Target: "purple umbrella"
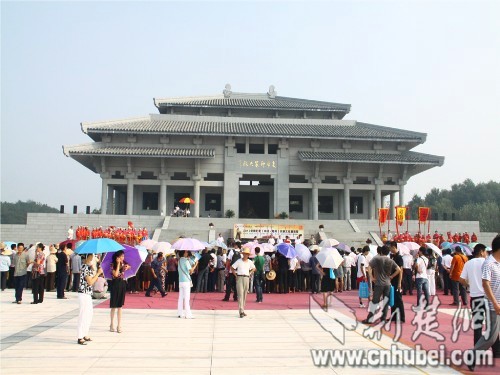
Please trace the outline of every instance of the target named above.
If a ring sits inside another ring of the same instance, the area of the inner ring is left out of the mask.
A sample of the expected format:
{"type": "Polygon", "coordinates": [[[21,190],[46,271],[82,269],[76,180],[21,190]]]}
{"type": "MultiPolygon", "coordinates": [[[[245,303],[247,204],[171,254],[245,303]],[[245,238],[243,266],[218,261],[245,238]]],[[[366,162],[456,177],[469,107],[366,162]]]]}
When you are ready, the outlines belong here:
{"type": "Polygon", "coordinates": [[[453,250],[457,247],[460,247],[465,254],[468,255],[472,255],[473,251],[467,244],[463,243],[455,243],[451,245],[451,247],[453,250]]]}
{"type": "MultiPolygon", "coordinates": [[[[124,279],[127,279],[136,275],[137,272],[143,261],[140,255],[140,250],[134,247],[127,245],[123,244],[125,256],[124,262],[131,267],[125,271],[124,279]]],[[[112,279],[112,262],[113,252],[109,252],[105,254],[105,255],[101,265],[102,269],[103,269],[105,278],[112,279]]]]}
{"type": "Polygon", "coordinates": [[[276,246],[276,250],[281,254],[290,259],[296,257],[297,255],[296,251],[292,245],[288,243],[281,243],[276,246]]]}
{"type": "Polygon", "coordinates": [[[336,249],[341,250],[345,252],[349,253],[351,252],[351,248],[346,244],[342,243],[337,244],[339,245],[334,246],[336,249]]]}

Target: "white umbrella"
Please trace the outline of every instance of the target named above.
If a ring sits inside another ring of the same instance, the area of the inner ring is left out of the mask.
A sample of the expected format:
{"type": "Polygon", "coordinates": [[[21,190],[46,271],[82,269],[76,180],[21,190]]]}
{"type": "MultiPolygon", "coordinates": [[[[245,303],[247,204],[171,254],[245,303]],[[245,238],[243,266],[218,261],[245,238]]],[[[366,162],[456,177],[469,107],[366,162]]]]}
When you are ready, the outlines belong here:
{"type": "Polygon", "coordinates": [[[273,245],[269,243],[264,243],[260,245],[262,250],[261,253],[270,252],[275,252],[275,249],[273,245]]]}
{"type": "Polygon", "coordinates": [[[312,255],[311,252],[305,245],[301,244],[297,244],[295,247],[296,252],[299,259],[305,262],[309,262],[310,259],[312,255]]]}
{"type": "Polygon", "coordinates": [[[154,253],[163,252],[161,253],[166,254],[173,253],[174,252],[170,243],[166,242],[157,242],[152,248],[152,249],[154,253]]]}
{"type": "Polygon", "coordinates": [[[377,245],[368,245],[370,249],[370,254],[372,254],[372,256],[378,255],[377,254],[377,245]]]}
{"type": "Polygon", "coordinates": [[[153,246],[157,244],[157,241],[155,241],[151,239],[148,239],[141,242],[140,243],[141,246],[143,246],[147,249],[153,249],[153,246]]]}
{"type": "Polygon", "coordinates": [[[227,249],[227,245],[223,242],[216,240],[211,242],[208,244],[212,247],[219,247],[225,249],[227,249]]]}
{"type": "Polygon", "coordinates": [[[139,245],[134,246],[139,250],[139,254],[142,261],[144,262],[147,257],[148,253],[147,248],[145,246],[139,245]]]}
{"type": "Polygon", "coordinates": [[[401,243],[397,243],[397,248],[401,255],[410,255],[410,250],[405,244],[401,243]]]}
{"type": "Polygon", "coordinates": [[[333,247],[339,244],[340,243],[338,240],[331,238],[329,239],[327,239],[321,242],[319,246],[323,248],[328,248],[333,247]]]}
{"type": "Polygon", "coordinates": [[[425,243],[426,246],[432,250],[437,254],[440,256],[442,256],[442,251],[439,247],[432,243],[425,243]]]}
{"type": "Polygon", "coordinates": [[[403,243],[410,251],[413,250],[419,250],[420,246],[420,245],[415,242],[403,242],[403,243]]]}
{"type": "Polygon", "coordinates": [[[331,247],[329,248],[323,248],[316,256],[317,259],[322,267],[327,268],[331,268],[335,269],[339,267],[343,260],[343,257],[339,253],[337,249],[331,247]]]}
{"type": "Polygon", "coordinates": [[[172,244],[172,249],[175,250],[199,251],[205,249],[206,246],[203,243],[196,239],[192,238],[180,238],[172,244]]]}

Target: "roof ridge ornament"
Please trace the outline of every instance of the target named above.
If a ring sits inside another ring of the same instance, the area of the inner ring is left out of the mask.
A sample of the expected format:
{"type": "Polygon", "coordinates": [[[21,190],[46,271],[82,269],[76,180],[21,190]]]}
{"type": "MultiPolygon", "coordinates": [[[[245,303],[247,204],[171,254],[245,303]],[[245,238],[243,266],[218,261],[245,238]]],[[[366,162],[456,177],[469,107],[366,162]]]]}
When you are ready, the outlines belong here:
{"type": "Polygon", "coordinates": [[[232,93],[231,89],[231,85],[229,83],[225,85],[225,89],[223,91],[224,98],[230,98],[230,97],[232,93]]]}
{"type": "Polygon", "coordinates": [[[275,91],[275,87],[274,85],[270,85],[268,93],[267,93],[269,98],[274,99],[276,97],[277,93],[277,91],[275,91]]]}

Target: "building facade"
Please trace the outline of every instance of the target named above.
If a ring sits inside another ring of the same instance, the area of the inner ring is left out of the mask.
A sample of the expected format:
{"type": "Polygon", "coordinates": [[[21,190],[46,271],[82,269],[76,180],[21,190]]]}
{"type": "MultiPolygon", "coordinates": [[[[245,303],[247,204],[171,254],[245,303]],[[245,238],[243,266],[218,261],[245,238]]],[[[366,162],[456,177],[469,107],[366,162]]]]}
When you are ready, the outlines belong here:
{"type": "Polygon", "coordinates": [[[264,94],[233,93],[228,85],[221,96],[153,99],[159,113],[139,118],[81,124],[82,131],[92,139],[92,143],[63,147],[64,154],[102,176],[102,214],[147,215],[171,215],[175,207],[187,208],[179,199],[189,197],[195,201],[189,207],[192,217],[222,217],[231,209],[237,218],[273,218],[284,212],[294,219],[373,219],[388,195],[391,206],[404,203],[404,188],[411,177],[430,168],[443,165],[444,157],[418,153],[410,150],[426,141],[426,134],[343,119],[350,111],[350,105],[277,96],[273,86],[264,94]]]}

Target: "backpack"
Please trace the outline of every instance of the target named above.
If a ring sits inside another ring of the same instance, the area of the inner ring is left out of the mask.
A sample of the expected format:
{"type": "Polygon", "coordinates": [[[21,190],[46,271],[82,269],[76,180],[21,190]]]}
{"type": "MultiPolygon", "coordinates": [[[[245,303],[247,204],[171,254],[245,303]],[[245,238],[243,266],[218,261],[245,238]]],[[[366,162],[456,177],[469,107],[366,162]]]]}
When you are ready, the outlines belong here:
{"type": "Polygon", "coordinates": [[[239,251],[234,251],[231,261],[231,266],[238,260],[241,258],[241,255],[239,251]]]}

